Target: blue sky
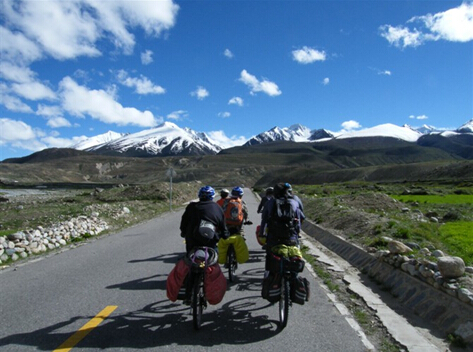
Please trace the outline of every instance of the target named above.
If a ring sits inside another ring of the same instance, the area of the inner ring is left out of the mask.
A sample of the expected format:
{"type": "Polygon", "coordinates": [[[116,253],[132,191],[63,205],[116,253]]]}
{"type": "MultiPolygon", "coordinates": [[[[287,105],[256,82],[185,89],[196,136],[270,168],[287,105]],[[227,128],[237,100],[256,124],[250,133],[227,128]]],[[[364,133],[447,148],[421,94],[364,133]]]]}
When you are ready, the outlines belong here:
{"type": "Polygon", "coordinates": [[[313,129],[324,128],[334,132],[367,128],[386,123],[417,126],[425,124],[441,129],[454,129],[473,118],[473,1],[259,1],[255,0],[237,1],[118,1],[35,1],[1,0],[0,17],[0,160],[28,155],[44,148],[69,146],[86,138],[107,132],[131,133],[154,127],[165,121],[206,133],[223,146],[238,145],[255,135],[276,126],[285,127],[298,123],[313,129]]]}

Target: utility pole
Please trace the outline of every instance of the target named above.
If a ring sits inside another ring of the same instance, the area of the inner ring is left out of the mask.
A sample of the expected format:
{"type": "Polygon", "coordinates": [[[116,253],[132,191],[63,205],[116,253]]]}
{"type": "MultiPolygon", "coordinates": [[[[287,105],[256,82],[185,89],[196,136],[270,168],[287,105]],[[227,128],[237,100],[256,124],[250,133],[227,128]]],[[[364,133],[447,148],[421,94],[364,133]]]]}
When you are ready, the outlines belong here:
{"type": "Polygon", "coordinates": [[[172,211],[172,180],[173,176],[176,176],[176,173],[172,167],[171,167],[167,170],[166,174],[170,179],[170,193],[169,197],[170,207],[170,211],[172,211]]]}

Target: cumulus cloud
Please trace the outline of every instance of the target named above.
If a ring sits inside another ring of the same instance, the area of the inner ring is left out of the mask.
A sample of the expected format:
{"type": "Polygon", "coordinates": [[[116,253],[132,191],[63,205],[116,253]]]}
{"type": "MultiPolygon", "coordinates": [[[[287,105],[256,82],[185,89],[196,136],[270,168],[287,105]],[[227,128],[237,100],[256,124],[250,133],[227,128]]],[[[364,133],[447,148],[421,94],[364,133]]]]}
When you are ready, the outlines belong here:
{"type": "Polygon", "coordinates": [[[135,88],[135,92],[139,94],[163,94],[167,91],[164,88],[158,85],[154,85],[148,78],[142,75],[138,78],[129,77],[128,73],[124,70],[120,70],[117,74],[117,79],[121,84],[131,88],[135,88]]]}
{"type": "Polygon", "coordinates": [[[107,124],[128,125],[135,125],[143,127],[154,127],[159,123],[150,111],[139,111],[138,109],[130,107],[124,107],[113,98],[110,94],[103,90],[89,90],[87,87],[78,85],[71,77],[65,77],[60,83],[60,94],[62,101],[62,108],[73,116],[82,117],[88,115],[107,124]]]}
{"type": "Polygon", "coordinates": [[[226,136],[225,132],[220,130],[219,131],[215,131],[207,132],[206,133],[211,140],[216,144],[222,146],[223,149],[228,148],[236,146],[240,146],[244,144],[247,140],[244,136],[232,136],[230,137],[226,136]]]}
{"type": "Polygon", "coordinates": [[[0,141],[4,142],[21,141],[32,139],[36,138],[36,135],[32,127],[21,121],[4,118],[0,118],[0,141]]]}
{"type": "Polygon", "coordinates": [[[293,60],[298,62],[302,64],[309,64],[318,61],[325,61],[326,59],[326,55],[325,51],[319,51],[315,49],[305,46],[301,49],[300,49],[292,51],[293,60]]]}
{"type": "Polygon", "coordinates": [[[152,59],[153,51],[149,50],[145,50],[147,51],[141,53],[141,61],[143,65],[148,65],[153,62],[153,57],[152,59]]]}
{"type": "Polygon", "coordinates": [[[9,93],[9,89],[7,85],[3,83],[0,83],[0,104],[10,111],[15,112],[28,113],[32,113],[33,111],[29,105],[25,104],[22,100],[17,97],[13,96],[9,93]]]}
{"type": "Polygon", "coordinates": [[[358,121],[350,120],[349,120],[342,123],[341,125],[344,131],[350,131],[361,128],[363,126],[357,122],[358,121]]]}
{"type": "Polygon", "coordinates": [[[5,61],[2,62],[0,62],[0,77],[8,81],[19,83],[25,83],[30,82],[34,80],[36,75],[29,67],[21,66],[5,61]]]}
{"type": "Polygon", "coordinates": [[[473,2],[464,2],[459,6],[440,13],[414,17],[407,21],[406,25],[393,26],[389,25],[384,25],[380,27],[380,35],[390,42],[390,44],[400,48],[415,47],[423,44],[428,41],[432,41],[443,40],[455,42],[467,42],[473,40],[473,2]],[[416,28],[410,29],[408,25],[419,24],[424,28],[420,30],[416,28]]]}
{"type": "Polygon", "coordinates": [[[324,78],[322,82],[323,85],[328,85],[330,83],[330,79],[327,77],[328,78],[324,78]]]}
{"type": "Polygon", "coordinates": [[[218,115],[218,117],[225,118],[227,118],[231,116],[231,113],[229,112],[219,112],[218,115]]]}
{"type": "Polygon", "coordinates": [[[194,97],[197,97],[198,100],[202,100],[209,96],[209,92],[203,87],[202,86],[198,86],[196,90],[191,92],[190,95],[194,97]]]}
{"type": "Polygon", "coordinates": [[[234,57],[233,53],[228,49],[225,49],[224,53],[224,57],[225,56],[230,59],[234,57]]]}
{"type": "Polygon", "coordinates": [[[131,54],[135,44],[135,39],[133,34],[129,32],[129,28],[140,27],[149,35],[157,36],[174,26],[179,7],[170,0],[152,1],[129,1],[125,0],[105,1],[86,0],[78,1],[49,0],[46,7],[43,1],[4,0],[2,4],[3,8],[3,15],[7,23],[15,23],[15,34],[8,29],[2,31],[6,32],[7,42],[1,44],[7,46],[8,57],[12,58],[18,56],[25,60],[33,61],[41,57],[43,52],[59,60],[74,58],[80,56],[98,56],[102,53],[97,49],[96,44],[101,39],[110,39],[115,46],[126,54],[131,54]],[[26,47],[27,51],[22,52],[26,47]]]}
{"type": "Polygon", "coordinates": [[[36,101],[37,100],[44,100],[42,99],[52,100],[56,99],[56,93],[54,92],[48,87],[42,83],[33,81],[33,82],[20,83],[16,83],[12,84],[11,88],[13,92],[14,92],[19,96],[27,99],[36,101]]]}
{"type": "Polygon", "coordinates": [[[423,120],[428,119],[428,116],[424,115],[420,115],[416,116],[414,115],[410,115],[409,118],[412,119],[423,120]]]}
{"type": "Polygon", "coordinates": [[[245,84],[250,88],[250,93],[254,95],[259,92],[262,92],[270,96],[278,96],[282,93],[276,83],[272,82],[268,80],[264,79],[260,81],[253,75],[249,74],[245,69],[241,73],[239,80],[245,84]]]}
{"type": "Polygon", "coordinates": [[[48,119],[47,125],[52,128],[69,127],[71,127],[71,123],[65,118],[60,116],[55,116],[57,117],[52,117],[48,119]]]}
{"type": "Polygon", "coordinates": [[[179,121],[177,120],[181,120],[187,117],[188,117],[188,112],[184,110],[178,110],[172,112],[166,116],[169,119],[179,121]]]}
{"type": "Polygon", "coordinates": [[[240,97],[233,97],[229,100],[228,104],[230,105],[235,104],[233,105],[243,106],[244,102],[242,98],[240,97]]]}

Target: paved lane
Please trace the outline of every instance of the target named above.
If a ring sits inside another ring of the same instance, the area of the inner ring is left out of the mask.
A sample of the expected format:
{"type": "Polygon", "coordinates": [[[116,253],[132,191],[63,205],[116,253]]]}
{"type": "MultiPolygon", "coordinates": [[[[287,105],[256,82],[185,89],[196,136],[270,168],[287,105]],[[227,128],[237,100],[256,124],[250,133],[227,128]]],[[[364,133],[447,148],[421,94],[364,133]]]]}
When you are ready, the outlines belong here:
{"type": "Polygon", "coordinates": [[[288,326],[282,332],[277,329],[278,315],[277,306],[268,304],[260,295],[264,263],[264,255],[254,235],[259,216],[256,212],[258,200],[246,189],[244,199],[247,202],[254,225],[245,227],[251,260],[239,267],[236,282],[228,284],[228,291],[220,304],[208,308],[204,313],[204,323],[201,331],[193,332],[191,310],[180,303],[172,303],[166,297],[165,285],[167,276],[176,262],[184,253],[184,246],[178,230],[182,210],[166,214],[151,221],[99,239],[83,246],[11,269],[0,272],[0,314],[2,321],[0,328],[0,351],[53,351],[106,308],[113,307],[96,327],[87,326],[85,336],[71,351],[109,351],[157,350],[202,351],[217,347],[219,351],[232,351],[243,348],[248,351],[272,351],[279,346],[296,351],[367,351],[360,338],[337,309],[306,269],[303,274],[311,283],[311,300],[303,306],[295,305],[290,308],[288,326]]]}

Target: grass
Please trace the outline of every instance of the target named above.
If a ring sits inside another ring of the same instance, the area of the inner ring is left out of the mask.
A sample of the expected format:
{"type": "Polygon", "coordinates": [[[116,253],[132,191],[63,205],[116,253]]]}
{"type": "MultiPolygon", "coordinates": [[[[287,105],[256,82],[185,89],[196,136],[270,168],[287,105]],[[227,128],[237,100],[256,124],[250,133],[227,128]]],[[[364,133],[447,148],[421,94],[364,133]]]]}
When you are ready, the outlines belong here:
{"type": "Polygon", "coordinates": [[[461,257],[467,265],[473,265],[473,185],[469,183],[437,183],[433,182],[395,183],[346,182],[346,183],[315,185],[293,185],[295,193],[302,198],[307,218],[323,226],[342,231],[354,241],[364,246],[371,246],[385,250],[386,244],[382,237],[389,237],[405,242],[414,242],[420,246],[439,249],[450,255],[461,257]],[[405,212],[401,212],[401,206],[409,210],[405,212]]]}
{"type": "Polygon", "coordinates": [[[467,263],[473,263],[473,222],[458,221],[460,222],[453,222],[444,224],[440,229],[440,240],[447,247],[449,254],[460,257],[467,263]]]}
{"type": "Polygon", "coordinates": [[[413,202],[428,204],[468,204],[473,205],[473,195],[453,194],[447,194],[445,195],[392,195],[393,198],[401,202],[406,203],[415,203],[413,202]]]}

